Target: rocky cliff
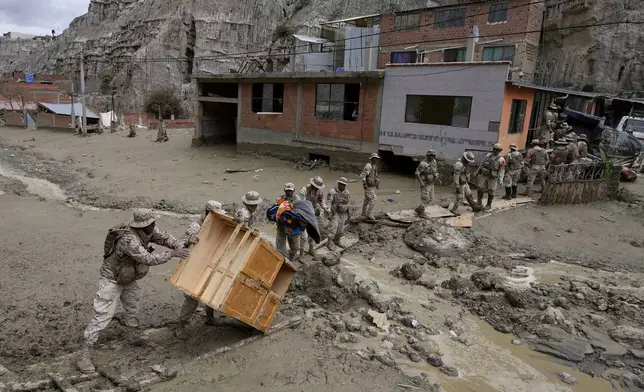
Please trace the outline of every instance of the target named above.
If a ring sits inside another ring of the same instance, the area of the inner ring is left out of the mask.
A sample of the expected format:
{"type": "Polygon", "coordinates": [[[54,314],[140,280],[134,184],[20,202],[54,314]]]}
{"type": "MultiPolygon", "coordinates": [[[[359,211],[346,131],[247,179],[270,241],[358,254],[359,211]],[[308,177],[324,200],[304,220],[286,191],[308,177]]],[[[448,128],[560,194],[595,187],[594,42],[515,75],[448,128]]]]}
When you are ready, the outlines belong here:
{"type": "Polygon", "coordinates": [[[195,71],[228,72],[239,68],[245,60],[244,56],[230,56],[240,52],[279,53],[290,46],[290,34],[297,31],[308,31],[320,22],[339,18],[380,12],[384,10],[417,8],[425,5],[425,0],[158,0],[92,0],[87,13],[73,21],[67,30],[53,42],[29,53],[24,52],[19,55],[5,55],[4,43],[0,43],[0,69],[13,70],[30,69],[37,72],[58,73],[78,77],[80,52],[84,52],[88,91],[111,90],[109,86],[115,86],[120,106],[125,110],[139,110],[149,92],[168,85],[179,91],[188,108],[192,89],[191,76],[195,71]]]}
{"type": "Polygon", "coordinates": [[[568,87],[590,91],[617,94],[627,97],[643,95],[644,87],[644,24],[618,24],[575,29],[563,29],[570,26],[593,25],[627,21],[644,21],[644,0],[567,0],[554,2],[548,7],[544,24],[545,31],[543,49],[538,67],[536,83],[556,87],[568,87]]]}

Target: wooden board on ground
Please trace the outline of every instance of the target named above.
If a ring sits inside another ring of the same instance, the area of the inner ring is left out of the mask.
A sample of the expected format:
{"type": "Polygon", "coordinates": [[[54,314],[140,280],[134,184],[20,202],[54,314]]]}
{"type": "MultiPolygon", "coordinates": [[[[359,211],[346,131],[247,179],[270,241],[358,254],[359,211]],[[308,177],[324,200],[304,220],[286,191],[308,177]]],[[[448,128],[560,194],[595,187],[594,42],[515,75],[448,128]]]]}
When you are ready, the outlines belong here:
{"type": "MultiPolygon", "coordinates": [[[[456,227],[465,228],[471,228],[475,219],[479,219],[490,215],[494,213],[517,207],[534,201],[532,198],[526,196],[522,196],[511,200],[505,200],[500,198],[493,201],[492,209],[490,211],[486,211],[475,214],[474,213],[469,205],[461,206],[460,210],[464,212],[459,217],[450,217],[445,220],[446,224],[456,227]]],[[[453,202],[450,206],[450,210],[453,206],[453,202]]]]}
{"type": "Polygon", "coordinates": [[[445,223],[451,226],[462,228],[471,228],[473,225],[474,217],[474,213],[470,211],[465,212],[459,216],[446,218],[445,223]]]}
{"type": "MultiPolygon", "coordinates": [[[[418,221],[422,219],[418,215],[414,210],[402,210],[404,211],[389,212],[385,214],[393,221],[405,223],[412,223],[418,221]]],[[[455,215],[447,209],[436,205],[426,207],[425,211],[427,215],[431,218],[439,218],[452,217],[455,215]]]]}
{"type": "MultiPolygon", "coordinates": [[[[359,238],[351,236],[344,235],[341,241],[342,247],[337,247],[338,252],[339,251],[350,247],[353,246],[359,242],[359,238]]],[[[324,255],[330,252],[326,244],[322,245],[316,245],[317,253],[320,255],[324,255]]]]}
{"type": "Polygon", "coordinates": [[[171,279],[171,283],[189,295],[212,308],[264,332],[269,329],[295,273],[296,268],[265,240],[261,238],[259,232],[224,215],[215,212],[208,214],[197,236],[200,242],[191,246],[191,254],[188,259],[182,260],[171,279]]]}

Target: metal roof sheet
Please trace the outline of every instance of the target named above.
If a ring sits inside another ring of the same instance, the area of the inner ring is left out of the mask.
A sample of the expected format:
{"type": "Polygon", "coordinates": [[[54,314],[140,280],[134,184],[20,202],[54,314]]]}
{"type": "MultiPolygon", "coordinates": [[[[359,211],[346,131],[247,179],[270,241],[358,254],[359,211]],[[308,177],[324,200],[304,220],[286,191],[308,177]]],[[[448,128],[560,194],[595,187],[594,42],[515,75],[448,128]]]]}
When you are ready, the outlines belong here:
{"type": "MultiPolygon", "coordinates": [[[[61,115],[71,115],[72,109],[72,104],[55,104],[45,103],[39,102],[38,104],[55,113],[61,115]]],[[[74,114],[79,117],[82,113],[83,106],[82,103],[74,103],[74,114]]],[[[86,109],[86,114],[87,118],[99,119],[99,116],[87,108],[86,109]]]]}
{"type": "Polygon", "coordinates": [[[297,39],[305,42],[316,43],[320,44],[329,42],[328,40],[321,38],[296,34],[292,35],[297,39]]]}

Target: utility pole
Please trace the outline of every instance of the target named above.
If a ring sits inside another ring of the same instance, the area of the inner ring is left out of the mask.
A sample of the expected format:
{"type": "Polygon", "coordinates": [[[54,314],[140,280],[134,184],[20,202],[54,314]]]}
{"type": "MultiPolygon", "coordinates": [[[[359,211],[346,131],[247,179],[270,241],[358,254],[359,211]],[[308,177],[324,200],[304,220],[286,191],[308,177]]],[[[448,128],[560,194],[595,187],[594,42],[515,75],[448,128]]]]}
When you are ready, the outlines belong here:
{"type": "Polygon", "coordinates": [[[72,125],[74,129],[78,134],[77,126],[77,122],[75,114],[74,101],[74,86],[75,82],[72,78],[71,89],[71,111],[72,125]]]}
{"type": "Polygon", "coordinates": [[[82,133],[85,137],[87,133],[87,126],[86,107],[85,86],[84,73],[84,69],[83,54],[81,50],[80,55],[80,64],[81,92],[82,114],[82,133]]]}
{"type": "Polygon", "coordinates": [[[114,133],[114,125],[115,107],[114,102],[115,88],[113,85],[112,89],[111,106],[112,106],[111,110],[110,121],[110,133],[114,133]]]}

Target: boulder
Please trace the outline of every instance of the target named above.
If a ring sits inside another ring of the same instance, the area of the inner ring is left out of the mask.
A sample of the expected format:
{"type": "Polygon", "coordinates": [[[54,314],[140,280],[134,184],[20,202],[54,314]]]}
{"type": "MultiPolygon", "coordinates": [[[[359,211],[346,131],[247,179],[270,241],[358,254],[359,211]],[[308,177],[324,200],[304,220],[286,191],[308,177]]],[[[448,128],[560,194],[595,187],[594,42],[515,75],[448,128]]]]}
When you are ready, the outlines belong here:
{"type": "Polygon", "coordinates": [[[644,349],[644,329],[634,327],[626,325],[621,325],[609,331],[609,334],[611,338],[618,342],[627,344],[636,349],[644,349]]]}
{"type": "Polygon", "coordinates": [[[442,358],[439,355],[431,353],[427,355],[426,361],[431,365],[435,367],[439,367],[443,366],[443,362],[442,358]]]}
{"type": "Polygon", "coordinates": [[[492,272],[488,271],[481,270],[473,273],[470,278],[474,285],[481,290],[491,290],[497,287],[500,287],[504,280],[498,275],[492,272]]]}
{"type": "Polygon", "coordinates": [[[576,385],[579,381],[574,377],[568,373],[564,372],[558,372],[557,375],[561,381],[567,384],[572,385],[576,385]]]}
{"type": "Polygon", "coordinates": [[[459,375],[459,373],[457,369],[453,366],[447,365],[443,365],[439,370],[443,373],[449,376],[454,377],[458,377],[459,375]]]}
{"type": "Polygon", "coordinates": [[[401,273],[404,278],[411,281],[416,281],[423,276],[423,267],[416,263],[411,262],[404,264],[401,268],[401,273]]]}
{"type": "Polygon", "coordinates": [[[414,250],[424,254],[444,256],[455,255],[459,254],[465,249],[471,246],[471,242],[466,239],[461,233],[454,228],[435,221],[427,220],[421,220],[414,223],[408,228],[403,237],[405,244],[414,250]]]}

